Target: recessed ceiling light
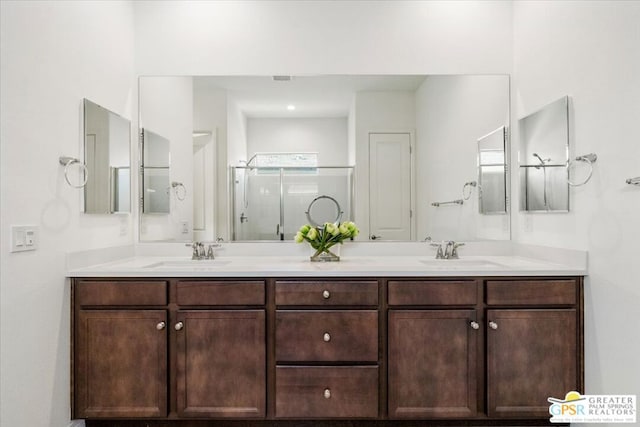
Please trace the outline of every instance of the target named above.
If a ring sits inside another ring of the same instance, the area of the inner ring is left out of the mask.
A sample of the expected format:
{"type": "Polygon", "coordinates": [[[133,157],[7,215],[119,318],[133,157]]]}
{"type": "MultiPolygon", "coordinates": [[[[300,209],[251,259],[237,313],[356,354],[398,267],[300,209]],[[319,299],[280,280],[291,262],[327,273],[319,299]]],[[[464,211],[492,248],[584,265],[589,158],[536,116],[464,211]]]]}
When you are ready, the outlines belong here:
{"type": "Polygon", "coordinates": [[[292,111],[294,111],[296,109],[295,105],[291,104],[289,105],[287,105],[287,110],[292,111]]]}

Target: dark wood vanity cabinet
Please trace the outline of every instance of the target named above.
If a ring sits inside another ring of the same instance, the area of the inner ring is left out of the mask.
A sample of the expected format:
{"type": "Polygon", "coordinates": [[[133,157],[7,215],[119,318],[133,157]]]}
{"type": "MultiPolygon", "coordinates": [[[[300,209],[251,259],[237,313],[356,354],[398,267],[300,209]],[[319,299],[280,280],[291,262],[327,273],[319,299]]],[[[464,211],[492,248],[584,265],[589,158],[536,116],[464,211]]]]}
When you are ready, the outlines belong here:
{"type": "Polygon", "coordinates": [[[572,390],[583,392],[582,300],[580,283],[575,280],[490,280],[486,285],[487,357],[487,412],[490,417],[549,418],[547,397],[562,396],[572,390]]]}
{"type": "Polygon", "coordinates": [[[265,310],[188,310],[178,312],[176,316],[177,325],[185,325],[176,334],[176,355],[177,413],[179,417],[214,418],[226,417],[239,418],[259,418],[265,416],[265,310]]]}
{"type": "Polygon", "coordinates": [[[389,281],[388,380],[388,405],[390,418],[474,418],[483,414],[494,419],[549,419],[547,397],[566,394],[570,390],[583,390],[582,321],[582,279],[554,280],[537,279],[525,280],[504,279],[465,281],[424,280],[422,281],[389,281]]]}
{"type": "Polygon", "coordinates": [[[75,374],[74,393],[76,418],[161,417],[167,415],[167,338],[166,329],[167,313],[163,310],[80,310],[75,321],[75,374]]]}
{"type": "Polygon", "coordinates": [[[81,280],[75,282],[73,291],[74,299],[73,326],[73,379],[74,415],[78,418],[162,417],[167,415],[167,362],[168,350],[167,331],[168,313],[166,309],[167,299],[167,282],[133,281],[126,282],[81,280]]]}
{"type": "Polygon", "coordinates": [[[477,380],[479,367],[477,355],[481,336],[476,305],[481,294],[481,284],[475,280],[461,281],[425,281],[390,281],[388,285],[389,291],[388,340],[388,409],[390,418],[462,418],[475,416],[478,411],[478,399],[477,380]]]}
{"type": "Polygon", "coordinates": [[[75,418],[161,418],[173,415],[183,418],[264,418],[266,406],[264,281],[191,281],[161,280],[137,281],[73,280],[73,414],[75,418]]]}
{"type": "Polygon", "coordinates": [[[379,415],[378,395],[379,375],[378,281],[321,280],[276,280],[275,285],[275,418],[311,419],[342,418],[376,419],[379,415]]]}
{"type": "Polygon", "coordinates": [[[72,294],[72,401],[74,418],[88,418],[87,426],[122,425],[128,420],[141,419],[148,427],[192,425],[187,420],[226,419],[232,418],[275,426],[293,420],[315,420],[324,424],[343,419],[346,423],[374,421],[392,425],[400,420],[420,420],[424,424],[459,421],[471,425],[549,425],[547,397],[560,396],[571,390],[583,391],[583,345],[582,278],[462,278],[359,278],[238,280],[234,279],[74,279],[72,294]]]}

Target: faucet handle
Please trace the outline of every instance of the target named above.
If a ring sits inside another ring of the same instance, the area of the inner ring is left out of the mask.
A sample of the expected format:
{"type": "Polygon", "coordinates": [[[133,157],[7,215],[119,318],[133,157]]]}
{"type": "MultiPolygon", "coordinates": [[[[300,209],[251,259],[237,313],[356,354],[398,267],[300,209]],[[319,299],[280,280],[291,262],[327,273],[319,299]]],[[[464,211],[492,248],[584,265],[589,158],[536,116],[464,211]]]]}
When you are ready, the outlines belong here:
{"type": "Polygon", "coordinates": [[[186,247],[190,247],[193,249],[192,256],[192,260],[195,260],[200,259],[200,249],[202,245],[200,242],[194,241],[195,242],[185,244],[186,247]]]}
{"type": "Polygon", "coordinates": [[[444,259],[443,247],[443,242],[439,242],[441,243],[430,243],[430,246],[435,247],[437,247],[437,253],[435,258],[438,259],[444,259]]]}
{"type": "Polygon", "coordinates": [[[451,253],[451,256],[449,256],[453,259],[459,259],[459,257],[457,252],[457,248],[461,246],[464,246],[465,244],[464,242],[456,243],[458,242],[453,242],[451,253]]]}
{"type": "Polygon", "coordinates": [[[207,259],[211,260],[215,259],[215,255],[214,248],[219,248],[223,246],[219,243],[209,243],[207,246],[206,260],[207,259]]]}

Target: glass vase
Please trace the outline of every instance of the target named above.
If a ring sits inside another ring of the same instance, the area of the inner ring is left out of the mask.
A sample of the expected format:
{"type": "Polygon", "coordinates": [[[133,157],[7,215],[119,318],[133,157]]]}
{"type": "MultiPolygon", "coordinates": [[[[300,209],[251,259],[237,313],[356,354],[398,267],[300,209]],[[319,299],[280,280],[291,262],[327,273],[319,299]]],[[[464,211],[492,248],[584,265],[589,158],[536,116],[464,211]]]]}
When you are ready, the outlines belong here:
{"type": "Polygon", "coordinates": [[[317,249],[311,248],[310,262],[335,262],[340,261],[340,244],[335,244],[337,245],[332,246],[327,249],[317,249]]]}

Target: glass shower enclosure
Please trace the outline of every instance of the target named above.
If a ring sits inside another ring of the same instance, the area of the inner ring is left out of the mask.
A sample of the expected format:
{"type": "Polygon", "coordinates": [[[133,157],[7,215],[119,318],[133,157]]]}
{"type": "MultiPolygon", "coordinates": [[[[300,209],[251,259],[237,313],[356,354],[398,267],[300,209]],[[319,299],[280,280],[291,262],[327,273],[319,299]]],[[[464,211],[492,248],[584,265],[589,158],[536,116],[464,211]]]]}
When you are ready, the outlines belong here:
{"type": "Polygon", "coordinates": [[[326,196],[335,200],[337,208],[330,209],[323,215],[327,222],[333,222],[338,218],[341,222],[353,219],[354,167],[261,167],[240,166],[231,168],[232,220],[231,241],[292,240],[300,227],[310,222],[307,213],[311,204],[319,197],[326,196]]]}

